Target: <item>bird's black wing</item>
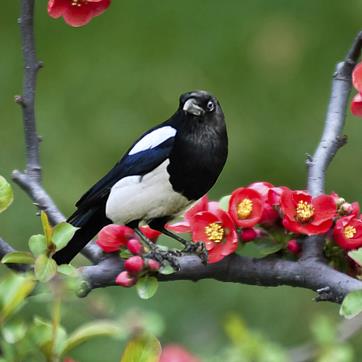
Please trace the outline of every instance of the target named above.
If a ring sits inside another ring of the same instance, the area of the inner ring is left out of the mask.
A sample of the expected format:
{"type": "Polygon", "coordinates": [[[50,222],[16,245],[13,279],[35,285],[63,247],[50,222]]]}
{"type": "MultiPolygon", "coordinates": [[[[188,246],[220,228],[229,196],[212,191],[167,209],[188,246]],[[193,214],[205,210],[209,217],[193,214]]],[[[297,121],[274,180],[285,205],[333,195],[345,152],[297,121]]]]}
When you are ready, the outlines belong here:
{"type": "Polygon", "coordinates": [[[174,137],[171,137],[160,144],[153,148],[147,149],[131,155],[128,153],[100,180],[90,189],[86,192],[76,204],[77,210],[85,210],[104,203],[104,199],[108,197],[111,189],[119,180],[125,177],[136,175],[143,176],[151,171],[167,159],[171,151],[174,141],[174,137]]]}

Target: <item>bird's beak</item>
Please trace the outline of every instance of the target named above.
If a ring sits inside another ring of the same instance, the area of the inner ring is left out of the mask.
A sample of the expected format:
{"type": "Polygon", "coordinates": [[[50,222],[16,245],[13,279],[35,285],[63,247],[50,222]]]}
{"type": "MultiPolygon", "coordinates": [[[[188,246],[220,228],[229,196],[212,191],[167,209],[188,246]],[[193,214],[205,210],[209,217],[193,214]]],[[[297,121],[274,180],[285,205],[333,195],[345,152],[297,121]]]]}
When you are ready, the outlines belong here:
{"type": "Polygon", "coordinates": [[[197,104],[195,99],[194,98],[190,98],[184,103],[183,110],[188,113],[190,113],[196,116],[199,116],[205,113],[203,109],[197,104]]]}

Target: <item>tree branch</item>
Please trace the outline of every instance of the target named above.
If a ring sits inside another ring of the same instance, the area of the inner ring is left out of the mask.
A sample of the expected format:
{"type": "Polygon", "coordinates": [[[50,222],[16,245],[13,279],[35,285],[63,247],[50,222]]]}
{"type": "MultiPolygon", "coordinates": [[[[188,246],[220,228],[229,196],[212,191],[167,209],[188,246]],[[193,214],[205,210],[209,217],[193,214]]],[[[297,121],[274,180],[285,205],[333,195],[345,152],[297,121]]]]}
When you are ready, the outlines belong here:
{"type": "MultiPolygon", "coordinates": [[[[197,281],[203,279],[215,279],[219,281],[265,286],[276,286],[285,285],[310,289],[318,293],[316,300],[321,301],[329,301],[340,303],[347,294],[354,290],[362,289],[362,282],[337,271],[324,264],[311,259],[296,262],[280,259],[276,257],[268,257],[259,259],[236,255],[230,255],[219,262],[205,266],[197,256],[183,256],[178,259],[181,268],[179,272],[168,275],[156,275],[160,281],[188,280],[197,281]]],[[[91,289],[115,285],[115,278],[123,269],[123,264],[117,255],[103,260],[97,265],[79,268],[88,285],[83,287],[82,296],[86,296],[91,289]]]]}

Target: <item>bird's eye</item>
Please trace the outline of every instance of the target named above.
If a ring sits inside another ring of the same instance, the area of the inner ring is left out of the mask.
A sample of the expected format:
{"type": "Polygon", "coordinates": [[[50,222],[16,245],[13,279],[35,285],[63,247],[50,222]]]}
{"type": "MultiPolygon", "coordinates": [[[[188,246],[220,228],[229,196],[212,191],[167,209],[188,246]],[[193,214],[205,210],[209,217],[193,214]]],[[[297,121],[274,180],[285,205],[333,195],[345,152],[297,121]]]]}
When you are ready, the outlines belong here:
{"type": "Polygon", "coordinates": [[[213,101],[209,101],[207,104],[207,108],[209,112],[210,110],[210,112],[214,110],[215,109],[215,105],[213,101]]]}

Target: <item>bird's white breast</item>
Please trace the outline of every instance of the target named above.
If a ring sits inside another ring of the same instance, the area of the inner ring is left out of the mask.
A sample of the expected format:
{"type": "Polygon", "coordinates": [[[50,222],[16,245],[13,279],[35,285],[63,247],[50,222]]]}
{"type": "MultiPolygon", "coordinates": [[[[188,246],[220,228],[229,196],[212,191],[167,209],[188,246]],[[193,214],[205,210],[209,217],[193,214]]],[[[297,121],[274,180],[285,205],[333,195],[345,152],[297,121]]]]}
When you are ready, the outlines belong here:
{"type": "Polygon", "coordinates": [[[142,177],[140,176],[129,176],[122,179],[113,186],[106,204],[106,216],[117,224],[126,224],[134,220],[148,220],[169,215],[176,215],[191,203],[187,198],[174,191],[169,181],[169,175],[166,169],[169,163],[168,159],[151,172],[142,177]]]}

